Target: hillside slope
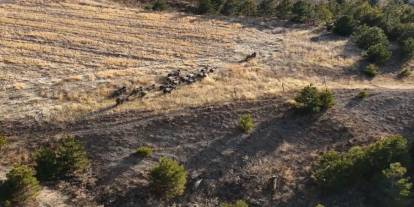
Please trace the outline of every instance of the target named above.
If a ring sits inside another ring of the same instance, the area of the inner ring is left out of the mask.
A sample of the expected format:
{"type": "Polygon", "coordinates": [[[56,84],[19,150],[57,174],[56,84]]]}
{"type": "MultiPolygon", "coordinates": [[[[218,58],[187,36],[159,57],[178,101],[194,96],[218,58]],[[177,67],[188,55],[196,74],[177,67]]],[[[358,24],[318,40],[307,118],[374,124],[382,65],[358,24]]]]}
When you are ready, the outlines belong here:
{"type": "MultiPolygon", "coordinates": [[[[317,154],[331,148],[342,150],[356,144],[365,144],[384,135],[401,134],[411,138],[414,132],[414,76],[403,80],[395,78],[400,70],[391,62],[379,76],[371,80],[363,78],[357,68],[362,64],[360,52],[348,40],[331,35],[318,28],[309,28],[284,22],[258,19],[193,16],[181,13],[156,13],[129,8],[106,1],[49,1],[21,0],[0,4],[0,129],[10,140],[11,144],[0,158],[0,173],[1,177],[16,162],[28,163],[32,152],[40,146],[67,133],[74,135],[84,143],[93,164],[86,184],[64,182],[44,189],[39,197],[41,203],[54,206],[138,206],[157,206],[149,196],[147,186],[148,171],[161,156],[173,157],[185,165],[189,172],[189,184],[184,196],[175,202],[182,205],[215,206],[220,202],[243,198],[255,206],[307,206],[322,201],[328,206],[354,206],[360,202],[357,192],[349,192],[355,199],[346,200],[346,194],[328,199],[312,192],[308,177],[311,164],[317,154]],[[108,97],[113,91],[123,86],[130,88],[160,84],[166,74],[179,69],[184,73],[197,71],[205,66],[217,67],[216,71],[201,81],[190,85],[181,86],[170,94],[158,92],[114,106],[115,100],[108,97]],[[310,83],[333,90],[337,99],[335,107],[323,115],[311,117],[299,116],[291,111],[289,104],[297,90],[310,83]],[[237,125],[239,115],[252,112],[257,126],[251,135],[243,135],[237,125]],[[149,144],[157,149],[150,158],[140,159],[133,154],[136,147],[149,144]],[[278,189],[272,193],[268,185],[273,175],[279,178],[278,189]],[[369,97],[361,101],[354,97],[363,89],[367,89],[369,97]],[[257,52],[257,58],[245,63],[238,62],[253,52],[257,52]],[[199,189],[193,189],[194,183],[202,179],[199,189]]],[[[410,61],[404,66],[412,68],[414,63],[410,61]]]]}

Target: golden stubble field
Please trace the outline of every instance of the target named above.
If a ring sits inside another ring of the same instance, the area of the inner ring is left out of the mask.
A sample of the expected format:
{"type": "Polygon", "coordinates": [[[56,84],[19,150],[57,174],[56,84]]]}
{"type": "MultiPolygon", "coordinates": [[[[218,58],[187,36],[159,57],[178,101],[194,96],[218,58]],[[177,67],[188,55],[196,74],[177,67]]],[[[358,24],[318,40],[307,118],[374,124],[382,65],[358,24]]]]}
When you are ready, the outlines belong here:
{"type": "Polygon", "coordinates": [[[178,68],[185,72],[198,70],[205,65],[218,67],[217,71],[202,82],[183,87],[166,96],[156,92],[142,99],[131,101],[110,111],[120,111],[128,109],[161,110],[168,110],[243,99],[254,99],[291,91],[310,83],[333,88],[412,88],[413,78],[402,81],[395,79],[395,74],[387,73],[371,81],[362,79],[352,71],[360,57],[360,51],[351,46],[347,40],[321,35],[319,31],[296,27],[271,27],[257,26],[261,21],[252,19],[217,19],[199,16],[192,16],[181,13],[154,13],[126,7],[109,2],[81,1],[52,2],[38,1],[20,1],[12,3],[0,4],[0,77],[2,93],[0,95],[0,112],[2,120],[18,120],[24,118],[34,119],[38,121],[62,121],[71,120],[114,104],[114,100],[106,98],[112,91],[123,86],[131,87],[144,86],[159,83],[162,76],[178,68]],[[241,64],[237,62],[253,52],[258,52],[258,58],[248,63],[241,64]]]}

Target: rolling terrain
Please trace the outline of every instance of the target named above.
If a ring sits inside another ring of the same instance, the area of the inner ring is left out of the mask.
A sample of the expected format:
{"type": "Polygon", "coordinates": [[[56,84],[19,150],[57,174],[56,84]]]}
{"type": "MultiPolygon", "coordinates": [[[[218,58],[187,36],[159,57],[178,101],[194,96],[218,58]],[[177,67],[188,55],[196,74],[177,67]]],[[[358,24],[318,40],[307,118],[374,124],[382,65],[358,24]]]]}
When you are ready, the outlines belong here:
{"type": "MultiPolygon", "coordinates": [[[[46,186],[37,200],[45,206],[161,206],[148,195],[148,172],[162,156],[172,157],[184,164],[189,173],[187,190],[183,196],[173,202],[185,206],[216,206],[221,202],[243,198],[254,206],[313,206],[322,200],[328,206],[357,206],[360,202],[357,192],[349,192],[355,199],[347,200],[345,194],[329,199],[312,192],[309,175],[312,162],[318,154],[329,149],[344,150],[355,144],[364,144],[386,135],[399,134],[412,138],[414,131],[414,78],[397,79],[400,66],[391,61],[376,79],[367,79],[360,75],[361,53],[348,39],[336,37],[319,29],[268,19],[198,16],[174,12],[150,12],[107,1],[5,1],[0,4],[0,130],[12,142],[0,158],[0,178],[16,162],[29,162],[31,152],[38,147],[67,133],[75,135],[85,146],[93,165],[86,182],[74,183],[61,182],[56,186],[46,186]],[[108,98],[113,91],[123,86],[130,88],[141,86],[159,85],[165,75],[178,69],[184,72],[194,72],[206,66],[217,67],[216,71],[200,82],[179,87],[170,94],[164,94],[158,91],[116,106],[114,98],[108,98]],[[296,114],[291,110],[290,104],[297,90],[311,83],[322,88],[327,87],[334,92],[337,104],[323,115],[307,117],[296,114]],[[250,135],[244,135],[238,128],[238,118],[245,113],[252,113],[257,127],[250,135]],[[153,146],[157,151],[149,158],[141,159],[134,155],[135,149],[143,145],[153,146]],[[278,177],[278,188],[273,192],[268,185],[272,176],[278,177]],[[370,96],[361,101],[354,97],[365,88],[370,96]],[[257,58],[245,63],[238,62],[253,52],[257,52],[257,58]],[[200,186],[195,190],[194,183],[201,180],[200,186]]],[[[414,64],[412,60],[403,66],[411,69],[414,64]]]]}

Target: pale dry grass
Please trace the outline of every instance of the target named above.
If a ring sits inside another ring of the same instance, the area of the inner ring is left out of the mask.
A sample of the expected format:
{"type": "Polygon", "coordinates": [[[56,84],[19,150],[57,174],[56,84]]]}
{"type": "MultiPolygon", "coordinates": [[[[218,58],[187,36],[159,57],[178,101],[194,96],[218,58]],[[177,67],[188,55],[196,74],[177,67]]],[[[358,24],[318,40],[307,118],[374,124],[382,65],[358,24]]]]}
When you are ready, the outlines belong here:
{"type": "Polygon", "coordinates": [[[218,66],[218,71],[199,83],[182,87],[167,96],[159,93],[152,94],[141,100],[133,100],[111,111],[119,111],[133,109],[158,110],[167,110],[239,100],[255,99],[261,97],[291,92],[312,82],[318,86],[334,88],[404,87],[412,88],[412,77],[402,81],[396,81],[389,75],[384,75],[372,81],[360,80],[357,76],[344,74],[360,59],[359,51],[349,46],[346,40],[310,41],[319,34],[312,30],[279,28],[261,30],[238,23],[176,13],[149,13],[141,10],[128,8],[104,1],[36,1],[18,1],[18,3],[0,5],[0,76],[3,81],[1,86],[6,92],[0,96],[0,104],[5,105],[0,110],[3,119],[18,119],[24,117],[34,117],[38,120],[64,120],[68,118],[75,119],[80,115],[113,105],[115,101],[107,98],[111,91],[122,86],[134,87],[159,83],[161,77],[172,70],[180,69],[185,72],[196,71],[204,65],[218,66]],[[258,58],[249,63],[240,64],[236,62],[254,51],[258,52],[258,58]]]}

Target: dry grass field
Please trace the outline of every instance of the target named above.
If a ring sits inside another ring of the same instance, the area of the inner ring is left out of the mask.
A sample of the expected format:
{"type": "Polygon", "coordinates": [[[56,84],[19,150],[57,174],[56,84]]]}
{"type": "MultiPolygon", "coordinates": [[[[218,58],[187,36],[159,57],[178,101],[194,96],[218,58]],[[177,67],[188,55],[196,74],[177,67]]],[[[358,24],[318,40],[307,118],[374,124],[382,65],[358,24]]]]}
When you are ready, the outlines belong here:
{"type": "MultiPolygon", "coordinates": [[[[336,37],[321,30],[272,20],[199,16],[173,12],[150,12],[104,0],[55,1],[35,0],[0,1],[0,132],[7,134],[12,144],[4,154],[13,158],[0,157],[0,178],[13,162],[29,162],[30,152],[41,144],[67,133],[73,134],[86,144],[87,153],[93,161],[90,185],[80,186],[63,183],[51,188],[45,188],[38,199],[43,206],[94,206],[101,204],[108,206],[153,206],[146,197],[147,172],[161,156],[171,156],[183,163],[189,171],[189,185],[201,178],[205,179],[200,191],[187,190],[184,197],[176,202],[183,205],[216,206],[222,200],[232,200],[242,197],[257,206],[307,206],[318,201],[318,197],[304,189],[312,159],[321,151],[332,147],[340,149],[355,143],[365,143],[381,136],[397,133],[408,135],[413,134],[414,76],[398,80],[397,75],[402,68],[414,68],[414,60],[401,66],[392,62],[384,66],[383,71],[373,79],[366,79],[360,74],[361,52],[348,39],[336,37]],[[156,92],[113,108],[115,100],[108,97],[113,91],[123,86],[131,87],[157,85],[167,73],[179,69],[184,72],[195,72],[206,66],[217,67],[216,71],[196,84],[181,86],[170,94],[156,92]],[[291,114],[286,103],[293,98],[294,92],[311,83],[320,87],[328,87],[335,92],[339,103],[328,113],[319,117],[303,118],[291,114]],[[247,112],[253,113],[258,128],[250,135],[241,135],[237,128],[237,116],[247,112]],[[158,149],[150,159],[138,160],[131,155],[139,145],[149,145],[158,149]],[[275,174],[282,178],[282,189],[274,194],[267,194],[266,182],[275,174]],[[353,98],[361,89],[368,89],[370,95],[366,101],[359,102],[353,98]],[[238,62],[253,52],[257,52],[257,58],[245,63],[238,62]]],[[[346,206],[355,206],[354,201],[343,200],[346,206]]]]}
{"type": "Polygon", "coordinates": [[[1,86],[4,92],[0,98],[2,119],[15,120],[24,117],[34,118],[39,121],[62,120],[112,105],[114,100],[107,99],[108,94],[122,86],[144,86],[159,82],[160,77],[173,70],[194,71],[205,65],[220,67],[218,72],[203,82],[179,90],[168,96],[157,95],[140,100],[133,101],[114,110],[133,109],[173,109],[215,103],[237,99],[250,99],[275,94],[282,91],[282,82],[286,91],[312,82],[317,85],[326,82],[332,88],[379,87],[411,87],[410,80],[403,82],[394,80],[395,74],[386,74],[372,81],[359,80],[358,74],[350,72],[359,58],[360,51],[353,49],[346,40],[323,36],[319,32],[300,28],[287,28],[276,25],[270,28],[257,26],[261,22],[250,19],[218,19],[174,13],[152,13],[120,6],[106,2],[66,2],[22,1],[18,3],[0,4],[1,86]],[[247,64],[236,63],[255,50],[259,55],[257,59],[247,64]]]}

